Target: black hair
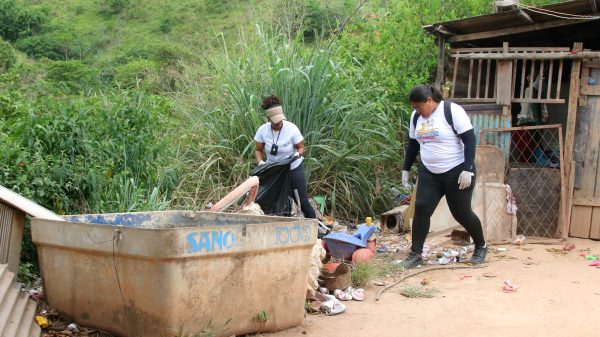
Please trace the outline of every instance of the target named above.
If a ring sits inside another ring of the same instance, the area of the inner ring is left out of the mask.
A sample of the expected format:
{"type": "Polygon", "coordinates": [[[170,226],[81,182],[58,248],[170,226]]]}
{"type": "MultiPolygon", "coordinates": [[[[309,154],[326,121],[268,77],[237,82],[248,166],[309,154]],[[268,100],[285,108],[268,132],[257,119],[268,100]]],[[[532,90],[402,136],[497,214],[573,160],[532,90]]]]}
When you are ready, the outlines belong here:
{"type": "Polygon", "coordinates": [[[425,85],[421,84],[413,87],[409,95],[409,101],[412,102],[419,103],[424,102],[430,97],[436,102],[440,102],[443,98],[442,92],[436,87],[432,85],[425,85]]]}
{"type": "Polygon", "coordinates": [[[281,105],[279,96],[274,95],[270,95],[265,97],[264,97],[262,102],[261,107],[263,110],[267,110],[273,107],[279,106],[281,105]]]}

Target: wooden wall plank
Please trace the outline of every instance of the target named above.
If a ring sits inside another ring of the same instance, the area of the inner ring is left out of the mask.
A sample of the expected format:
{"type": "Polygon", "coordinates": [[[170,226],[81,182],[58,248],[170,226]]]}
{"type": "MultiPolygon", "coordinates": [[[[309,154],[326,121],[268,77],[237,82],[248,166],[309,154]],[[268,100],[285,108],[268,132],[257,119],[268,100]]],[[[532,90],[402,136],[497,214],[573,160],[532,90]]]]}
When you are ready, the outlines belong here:
{"type": "MultiPolygon", "coordinates": [[[[595,239],[600,239],[600,208],[594,207],[592,211],[592,215],[590,229],[590,238],[595,239]]],[[[596,102],[595,106],[590,106],[595,117],[596,116],[600,116],[600,98],[598,97],[594,97],[596,102]]],[[[600,181],[598,181],[598,175],[600,172],[596,172],[595,180],[594,182],[595,186],[594,197],[600,197],[600,181]]],[[[590,77],[600,81],[600,69],[595,68],[590,71],[590,77]]],[[[596,124],[595,129],[595,133],[599,133],[598,128],[600,125],[596,124]]],[[[596,167],[600,167],[600,163],[596,162],[596,167]]],[[[600,154],[598,159],[600,161],[600,154]]],[[[599,121],[600,117],[597,118],[599,121]]]]}
{"type": "MultiPolygon", "coordinates": [[[[548,80],[547,93],[546,97],[548,100],[551,96],[552,87],[553,73],[554,60],[550,60],[549,71],[549,76],[548,80]]],[[[560,85],[560,83],[557,84],[560,85]]]]}
{"type": "Polygon", "coordinates": [[[498,63],[497,74],[497,78],[496,103],[500,105],[509,106],[511,105],[512,79],[512,61],[499,60],[498,63]]]}
{"type": "MultiPolygon", "coordinates": [[[[578,134],[577,137],[583,137],[587,143],[587,148],[584,156],[582,180],[581,188],[574,191],[574,198],[585,197],[593,197],[596,192],[596,180],[598,172],[598,164],[600,145],[600,132],[596,131],[600,129],[600,114],[592,110],[591,119],[587,135],[578,134]]],[[[594,210],[592,206],[586,206],[574,205],[573,217],[571,222],[570,235],[583,238],[589,238],[594,210]]],[[[594,100],[594,108],[597,104],[598,98],[594,97],[589,101],[594,100]]]]}

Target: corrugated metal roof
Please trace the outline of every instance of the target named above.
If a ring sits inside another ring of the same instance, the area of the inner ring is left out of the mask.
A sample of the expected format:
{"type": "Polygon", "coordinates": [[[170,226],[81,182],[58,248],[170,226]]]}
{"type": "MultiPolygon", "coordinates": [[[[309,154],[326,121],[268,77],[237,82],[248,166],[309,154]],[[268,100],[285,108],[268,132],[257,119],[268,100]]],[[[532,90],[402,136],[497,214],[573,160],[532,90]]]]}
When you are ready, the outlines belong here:
{"type": "MultiPolygon", "coordinates": [[[[423,27],[427,31],[431,33],[439,33],[439,29],[444,29],[452,33],[459,35],[476,33],[516,27],[527,26],[557,20],[557,18],[552,16],[537,13],[526,10],[525,11],[532,19],[533,23],[527,21],[520,14],[518,9],[508,11],[456,20],[431,24],[423,27]]],[[[540,8],[562,13],[578,15],[598,15],[599,13],[594,13],[593,4],[595,4],[597,9],[600,9],[600,0],[576,0],[538,7],[540,8]]]]}

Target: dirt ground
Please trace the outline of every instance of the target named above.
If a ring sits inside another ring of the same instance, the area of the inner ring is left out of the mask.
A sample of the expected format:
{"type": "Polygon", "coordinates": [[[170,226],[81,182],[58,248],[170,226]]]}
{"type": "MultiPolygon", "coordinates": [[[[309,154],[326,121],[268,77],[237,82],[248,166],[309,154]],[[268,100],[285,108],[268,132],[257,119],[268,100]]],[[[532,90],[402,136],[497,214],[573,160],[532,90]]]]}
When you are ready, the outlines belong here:
{"type": "MultiPolygon", "coordinates": [[[[458,336],[462,337],[479,336],[536,336],[553,337],[599,336],[598,318],[600,314],[600,267],[589,266],[590,262],[580,255],[584,249],[595,255],[600,253],[600,241],[569,239],[569,243],[575,244],[576,248],[569,252],[562,251],[562,245],[526,244],[522,246],[504,245],[506,252],[498,252],[492,249],[485,266],[480,269],[446,270],[426,272],[409,279],[384,293],[379,301],[374,300],[381,287],[374,286],[367,288],[367,299],[363,302],[347,301],[347,311],[337,316],[307,315],[303,326],[272,334],[262,334],[269,337],[328,336],[362,337],[367,336],[458,336]],[[432,298],[407,298],[399,293],[406,284],[419,284],[423,278],[427,278],[430,286],[440,291],[432,298]],[[519,286],[516,292],[508,293],[501,290],[506,279],[519,286]]],[[[391,284],[395,281],[390,278],[386,281],[391,284]]],[[[405,253],[397,253],[399,259],[405,253]]]]}

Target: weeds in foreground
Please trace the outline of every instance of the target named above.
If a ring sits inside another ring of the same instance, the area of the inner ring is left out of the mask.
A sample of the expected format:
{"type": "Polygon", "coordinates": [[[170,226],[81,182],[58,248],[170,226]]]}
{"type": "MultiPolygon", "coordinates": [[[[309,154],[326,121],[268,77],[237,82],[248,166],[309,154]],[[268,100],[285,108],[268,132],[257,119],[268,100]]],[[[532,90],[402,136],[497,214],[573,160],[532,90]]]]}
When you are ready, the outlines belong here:
{"type": "Polygon", "coordinates": [[[435,294],[439,293],[439,289],[432,287],[426,287],[422,285],[412,285],[408,284],[402,289],[400,293],[405,296],[411,298],[431,298],[435,296],[435,294]]]}
{"type": "Polygon", "coordinates": [[[376,268],[372,262],[360,262],[355,265],[352,271],[351,276],[351,281],[354,286],[359,287],[366,287],[372,280],[377,272],[376,268]]]}

